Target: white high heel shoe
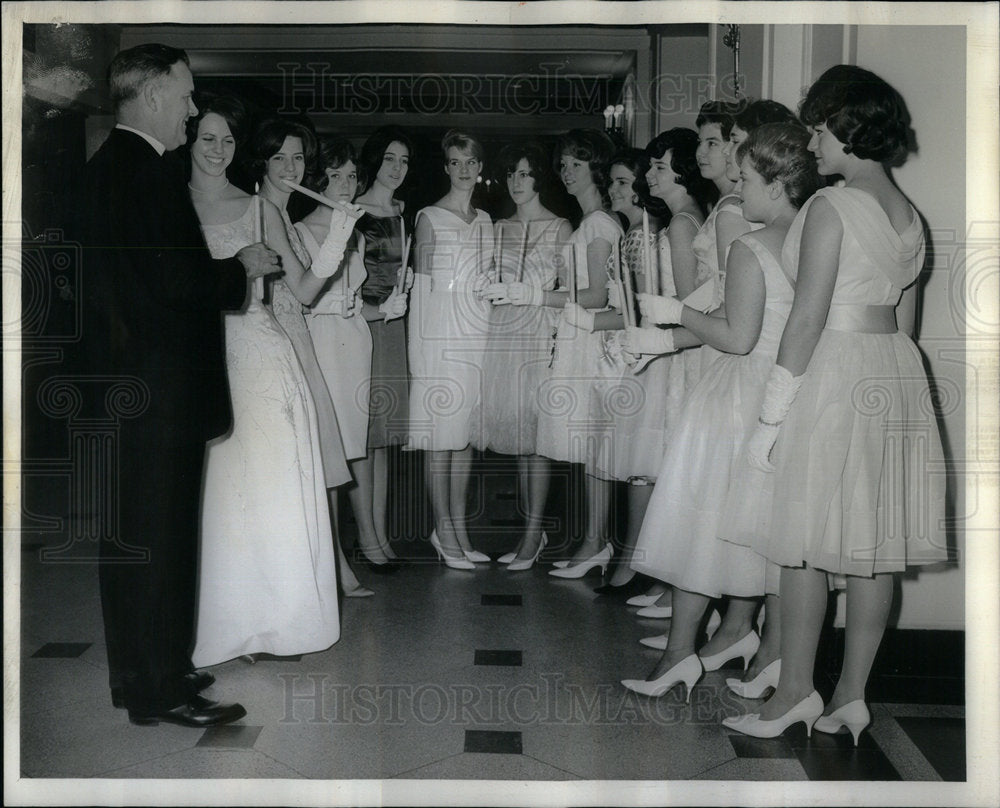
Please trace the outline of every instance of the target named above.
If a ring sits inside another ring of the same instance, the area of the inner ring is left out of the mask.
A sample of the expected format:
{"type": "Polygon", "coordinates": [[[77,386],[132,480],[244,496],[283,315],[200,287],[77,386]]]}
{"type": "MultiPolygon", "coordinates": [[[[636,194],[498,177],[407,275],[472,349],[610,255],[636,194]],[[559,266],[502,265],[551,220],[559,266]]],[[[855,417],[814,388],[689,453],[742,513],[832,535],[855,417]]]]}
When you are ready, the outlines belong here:
{"type": "Polygon", "coordinates": [[[469,561],[476,563],[486,563],[491,561],[491,557],[479,551],[473,550],[463,550],[464,557],[469,561]]]}
{"type": "Polygon", "coordinates": [[[757,713],[723,719],[722,725],[753,737],[764,738],[772,738],[782,734],[790,726],[800,721],[806,724],[807,737],[811,737],[811,730],[823,710],[823,700],[815,689],[812,693],[793,707],[781,717],[763,721],[757,713]]]}
{"type": "Polygon", "coordinates": [[[512,551],[504,554],[500,556],[497,560],[498,563],[503,564],[508,564],[512,562],[517,557],[517,553],[512,551]]]}
{"type": "Polygon", "coordinates": [[[463,557],[459,558],[453,558],[446,555],[436,534],[436,530],[431,533],[429,540],[435,550],[439,558],[444,561],[447,567],[454,569],[471,570],[475,570],[475,565],[463,557]]]}
{"type": "Polygon", "coordinates": [[[571,566],[550,570],[549,575],[554,577],[566,579],[575,579],[583,577],[587,572],[596,567],[600,567],[601,573],[604,573],[612,557],[612,550],[610,544],[606,544],[604,548],[590,558],[571,566]]]}
{"type": "Polygon", "coordinates": [[[661,606],[651,605],[638,610],[637,616],[645,618],[658,619],[666,619],[672,617],[672,606],[661,606]]]}
{"type": "Polygon", "coordinates": [[[697,654],[691,654],[683,659],[655,680],[650,681],[633,679],[622,680],[621,684],[628,689],[641,694],[653,697],[661,696],[680,683],[684,683],[686,687],[686,697],[685,701],[689,703],[692,688],[702,676],[702,666],[697,654]]]}
{"type": "Polygon", "coordinates": [[[756,654],[760,644],[760,639],[755,632],[751,631],[741,639],[716,654],[700,657],[706,673],[717,670],[730,660],[740,656],[743,660],[743,668],[745,672],[751,658],[756,654]]]}
{"type": "Polygon", "coordinates": [[[776,688],[780,677],[781,658],[775,660],[759,672],[757,676],[747,682],[742,681],[736,678],[726,678],[726,685],[733,693],[742,698],[756,699],[761,698],[768,688],[776,688]]]}
{"type": "Polygon", "coordinates": [[[633,596],[626,601],[626,604],[632,606],[647,607],[652,606],[661,598],[664,593],[662,592],[658,594],[644,594],[633,596]]]}
{"type": "Polygon", "coordinates": [[[861,733],[871,722],[871,715],[863,700],[856,700],[846,704],[827,716],[821,715],[816,721],[812,728],[825,733],[836,733],[843,727],[847,728],[853,736],[854,746],[858,746],[858,740],[861,733]]]}
{"type": "Polygon", "coordinates": [[[640,639],[640,643],[645,646],[660,650],[665,650],[668,644],[669,632],[661,635],[652,636],[643,638],[640,639]]]}
{"type": "Polygon", "coordinates": [[[532,567],[547,543],[547,537],[543,531],[539,543],[533,556],[529,559],[515,560],[509,563],[507,570],[511,572],[528,570],[532,567]]]}

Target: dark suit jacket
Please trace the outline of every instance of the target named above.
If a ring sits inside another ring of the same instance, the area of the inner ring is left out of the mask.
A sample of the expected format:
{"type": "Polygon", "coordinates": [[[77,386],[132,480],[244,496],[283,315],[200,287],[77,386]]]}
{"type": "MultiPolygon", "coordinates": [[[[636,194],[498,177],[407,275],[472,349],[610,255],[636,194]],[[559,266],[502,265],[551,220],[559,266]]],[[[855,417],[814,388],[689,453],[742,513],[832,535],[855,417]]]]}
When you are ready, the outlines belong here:
{"type": "Polygon", "coordinates": [[[152,146],[137,134],[115,128],[85,168],[82,208],[84,331],[90,373],[105,375],[128,375],[140,378],[149,389],[149,408],[142,417],[151,420],[151,428],[168,429],[182,439],[206,440],[225,432],[232,421],[226,372],[221,311],[242,308],[248,291],[244,268],[237,259],[213,260],[208,252],[186,185],[186,173],[182,158],[172,152],[160,157],[152,146]]]}

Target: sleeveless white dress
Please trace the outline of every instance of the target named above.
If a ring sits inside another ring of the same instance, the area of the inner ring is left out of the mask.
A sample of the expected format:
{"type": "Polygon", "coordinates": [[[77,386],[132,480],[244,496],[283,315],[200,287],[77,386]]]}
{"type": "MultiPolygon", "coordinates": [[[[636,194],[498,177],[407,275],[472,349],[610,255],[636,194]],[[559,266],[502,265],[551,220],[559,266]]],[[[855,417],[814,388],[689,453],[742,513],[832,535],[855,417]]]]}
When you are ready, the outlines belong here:
{"type": "Polygon", "coordinates": [[[762,272],[766,293],[761,331],[755,347],[745,356],[721,353],[706,367],[685,401],[670,439],[633,555],[632,568],[683,589],[714,597],[725,595],[754,596],[765,594],[765,558],[748,548],[719,539],[717,533],[731,483],[749,468],[742,448],[756,424],[768,375],[772,369],[794,292],[776,257],[750,234],[737,239],[753,251],[762,272]]]}
{"type": "MultiPolygon", "coordinates": [[[[785,253],[795,255],[809,206],[822,197],[831,204],[843,223],[839,268],[827,321],[806,370],[801,387],[781,429],[773,453],[773,498],[760,494],[765,518],[751,518],[737,500],[723,524],[723,536],[749,544],[775,563],[785,566],[808,565],[834,574],[868,576],[948,559],[944,526],[946,470],[930,387],[919,350],[906,333],[868,333],[865,323],[878,310],[896,306],[904,289],[913,283],[924,265],[923,225],[915,210],[910,225],[898,234],[874,197],[864,190],[844,187],[820,189],[803,207],[789,232],[785,253]]],[[[741,501],[753,502],[753,491],[747,490],[741,501]]]]}
{"type": "Polygon", "coordinates": [[[437,206],[428,206],[417,213],[417,221],[422,215],[428,219],[434,234],[433,251],[426,260],[430,270],[430,291],[425,299],[412,293],[408,329],[408,353],[411,378],[409,397],[409,440],[406,449],[448,450],[457,451],[467,448],[482,429],[470,419],[480,397],[483,380],[483,363],[489,327],[490,305],[473,291],[477,277],[491,269],[493,260],[493,229],[489,215],[480,209],[472,222],[467,222],[453,212],[437,206]]]}
{"type": "MultiPolygon", "coordinates": [[[[340,428],[340,433],[347,460],[366,457],[373,343],[370,328],[359,310],[347,317],[345,288],[354,289],[357,301],[361,300],[360,289],[366,277],[363,262],[358,262],[352,267],[352,258],[357,256],[356,235],[348,245],[340,274],[332,280],[309,309],[306,320],[318,363],[326,382],[340,428]]],[[[321,247],[304,224],[298,222],[295,227],[310,255],[315,259],[321,247]]]]}
{"type": "MultiPolygon", "coordinates": [[[[232,433],[209,447],[205,475],[196,642],[192,658],[196,667],[214,665],[244,654],[261,652],[288,655],[320,651],[338,641],[340,631],[335,560],[315,410],[301,366],[289,339],[268,308],[262,307],[256,283],[246,312],[225,315],[227,366],[234,419],[232,433]]],[[[202,227],[210,251],[214,258],[230,257],[253,240],[252,205],[237,222],[202,227]]]]}

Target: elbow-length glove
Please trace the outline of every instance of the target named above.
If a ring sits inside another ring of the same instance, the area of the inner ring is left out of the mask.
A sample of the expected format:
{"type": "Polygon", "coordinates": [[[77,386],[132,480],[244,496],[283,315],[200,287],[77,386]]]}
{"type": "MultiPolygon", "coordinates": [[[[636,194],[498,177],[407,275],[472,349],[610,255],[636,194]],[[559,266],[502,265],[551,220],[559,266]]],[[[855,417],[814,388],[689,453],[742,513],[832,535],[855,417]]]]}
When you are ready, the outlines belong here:
{"type": "Polygon", "coordinates": [[[331,277],[338,269],[343,259],[347,243],[358,219],[343,210],[337,208],[332,211],[329,231],[317,255],[310,268],[314,275],[321,278],[331,277]]]}
{"type": "Polygon", "coordinates": [[[763,472],[773,472],[776,468],[770,461],[770,455],[778,436],[782,424],[795,399],[803,380],[803,376],[794,377],[786,368],[776,364],[772,369],[766,385],[764,398],[756,427],[747,444],[747,457],[751,466],[763,472]]]}
{"type": "Polygon", "coordinates": [[[590,333],[594,332],[595,322],[595,316],[593,312],[584,308],[577,303],[567,302],[564,307],[562,316],[565,321],[571,326],[585,332],[590,333]]]}

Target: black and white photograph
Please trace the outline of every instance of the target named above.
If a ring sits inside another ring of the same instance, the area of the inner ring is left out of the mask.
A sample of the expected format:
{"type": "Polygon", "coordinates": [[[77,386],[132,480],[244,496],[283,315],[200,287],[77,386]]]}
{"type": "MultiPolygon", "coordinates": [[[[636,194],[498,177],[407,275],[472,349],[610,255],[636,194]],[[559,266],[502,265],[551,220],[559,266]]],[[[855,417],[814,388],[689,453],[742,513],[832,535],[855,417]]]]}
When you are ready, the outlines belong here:
{"type": "Polygon", "coordinates": [[[3,2],[4,804],[17,805],[996,805],[1000,800],[1000,466],[997,351],[1000,338],[1000,3],[374,0],[113,2],[3,2]]]}

